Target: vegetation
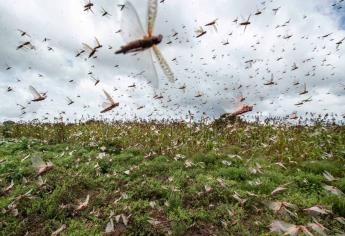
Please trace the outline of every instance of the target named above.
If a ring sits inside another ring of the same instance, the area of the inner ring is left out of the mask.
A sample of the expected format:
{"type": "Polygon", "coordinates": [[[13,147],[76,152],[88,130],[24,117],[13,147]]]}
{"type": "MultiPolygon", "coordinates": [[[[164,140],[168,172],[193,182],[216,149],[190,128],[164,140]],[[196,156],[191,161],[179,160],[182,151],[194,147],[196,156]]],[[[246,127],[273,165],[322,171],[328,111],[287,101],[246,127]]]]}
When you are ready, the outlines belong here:
{"type": "MultiPolygon", "coordinates": [[[[9,235],[49,235],[65,223],[66,229],[62,230],[61,235],[103,235],[111,218],[114,223],[114,228],[109,235],[272,235],[269,225],[276,220],[306,226],[315,220],[327,228],[330,235],[341,234],[345,229],[342,219],[345,215],[345,168],[345,128],[340,126],[283,126],[251,124],[238,121],[230,124],[215,125],[180,123],[113,123],[91,122],[79,124],[5,124],[0,127],[1,136],[0,151],[0,235],[9,235]],[[33,167],[31,158],[41,157],[45,162],[52,162],[53,168],[38,177],[37,170],[33,167]],[[307,209],[318,205],[325,213],[313,215],[307,209]],[[295,206],[276,209],[272,205],[284,202],[295,206]],[[339,192],[327,190],[324,186],[331,186],[339,192]]],[[[309,232],[318,235],[311,227],[309,232]]]]}

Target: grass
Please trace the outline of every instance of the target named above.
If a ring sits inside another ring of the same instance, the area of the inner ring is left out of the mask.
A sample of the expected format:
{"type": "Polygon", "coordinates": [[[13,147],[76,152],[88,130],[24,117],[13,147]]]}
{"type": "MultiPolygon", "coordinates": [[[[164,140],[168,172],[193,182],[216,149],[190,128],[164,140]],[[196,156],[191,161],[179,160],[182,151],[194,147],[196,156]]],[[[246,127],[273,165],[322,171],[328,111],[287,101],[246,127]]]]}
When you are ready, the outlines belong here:
{"type": "Polygon", "coordinates": [[[323,184],[332,185],[345,192],[345,128],[337,126],[281,126],[250,124],[239,122],[222,126],[174,123],[121,123],[109,124],[98,122],[90,122],[85,124],[6,124],[1,126],[0,161],[0,235],[24,235],[28,232],[32,235],[49,235],[63,224],[68,226],[60,235],[103,235],[111,214],[115,224],[115,235],[271,235],[268,226],[273,220],[281,220],[294,224],[306,224],[312,221],[312,217],[302,210],[320,204],[333,212],[328,215],[317,217],[318,221],[331,230],[331,236],[345,229],[335,218],[345,216],[345,197],[337,196],[324,190],[323,184]],[[38,183],[38,178],[30,160],[34,155],[54,164],[54,168],[42,177],[47,183],[41,187],[38,183]],[[296,216],[275,213],[266,206],[269,201],[285,201],[297,205],[296,216]],[[69,206],[78,204],[78,200],[82,201],[90,194],[90,202],[86,208],[78,213],[69,206]],[[271,192],[279,186],[288,183],[287,190],[272,196],[271,192]],[[126,227],[121,220],[117,224],[115,216],[122,214],[130,219],[126,227]],[[326,170],[338,179],[331,183],[322,176],[326,170]],[[235,192],[246,201],[243,205],[234,196],[235,192]],[[31,198],[15,199],[29,191],[31,198]],[[16,216],[8,206],[15,201],[16,216]],[[8,191],[4,190],[12,181],[15,185],[8,191]],[[278,166],[278,162],[283,164],[285,168],[278,166]]]}

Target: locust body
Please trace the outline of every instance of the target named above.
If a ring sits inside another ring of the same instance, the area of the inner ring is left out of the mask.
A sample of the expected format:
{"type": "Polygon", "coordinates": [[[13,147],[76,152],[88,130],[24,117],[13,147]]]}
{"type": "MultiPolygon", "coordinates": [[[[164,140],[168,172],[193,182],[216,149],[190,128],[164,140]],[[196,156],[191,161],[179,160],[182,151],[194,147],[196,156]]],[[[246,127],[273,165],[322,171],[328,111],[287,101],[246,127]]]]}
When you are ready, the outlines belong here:
{"type": "Polygon", "coordinates": [[[162,42],[163,36],[161,35],[157,35],[159,36],[145,37],[142,39],[136,40],[129,43],[121,47],[122,48],[114,53],[118,54],[125,54],[133,52],[144,51],[142,50],[148,49],[155,45],[157,45],[162,42]]]}

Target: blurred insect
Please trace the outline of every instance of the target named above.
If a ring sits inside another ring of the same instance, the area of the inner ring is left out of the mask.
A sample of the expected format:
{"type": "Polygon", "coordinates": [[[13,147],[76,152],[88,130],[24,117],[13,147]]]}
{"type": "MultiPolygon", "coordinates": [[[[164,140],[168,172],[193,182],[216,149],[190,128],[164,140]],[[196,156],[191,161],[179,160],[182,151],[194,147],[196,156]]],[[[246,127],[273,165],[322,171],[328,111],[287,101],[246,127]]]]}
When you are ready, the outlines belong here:
{"type": "Polygon", "coordinates": [[[75,210],[77,211],[81,211],[87,208],[89,204],[90,196],[89,194],[88,194],[85,200],[86,201],[81,202],[83,201],[78,200],[79,204],[76,206],[75,210]]]}
{"type": "Polygon", "coordinates": [[[22,30],[18,29],[18,31],[19,31],[21,36],[23,37],[24,36],[31,37],[28,33],[22,30]]]}
{"type": "Polygon", "coordinates": [[[18,104],[16,105],[19,106],[21,110],[25,110],[27,108],[23,106],[24,105],[18,104]]]}
{"type": "Polygon", "coordinates": [[[103,47],[103,44],[102,46],[97,38],[95,38],[96,44],[96,46],[92,48],[92,47],[85,43],[83,43],[84,46],[86,50],[90,51],[88,58],[90,58],[98,51],[96,50],[103,47]]]}
{"type": "Polygon", "coordinates": [[[225,46],[230,44],[228,39],[223,41],[222,40],[222,45],[225,46]]]}
{"type": "Polygon", "coordinates": [[[36,170],[38,176],[40,176],[44,174],[53,168],[53,166],[52,162],[44,162],[41,158],[36,156],[31,158],[32,165],[36,170]]]}
{"type": "Polygon", "coordinates": [[[236,110],[236,111],[230,114],[233,116],[238,116],[252,111],[253,110],[253,106],[248,105],[244,104],[242,105],[237,109],[236,110]]]}
{"type": "Polygon", "coordinates": [[[100,81],[101,80],[94,78],[96,77],[91,76],[90,80],[91,79],[93,82],[94,80],[94,86],[98,86],[97,85],[100,81]]]}
{"type": "Polygon", "coordinates": [[[5,65],[5,69],[7,70],[11,70],[12,68],[12,67],[6,64],[5,65]]]}
{"type": "Polygon", "coordinates": [[[75,57],[79,57],[81,55],[86,51],[84,50],[80,50],[79,52],[78,50],[75,56],[75,57]]]}
{"type": "Polygon", "coordinates": [[[293,204],[286,202],[282,201],[278,201],[276,202],[270,202],[268,205],[269,208],[276,213],[287,213],[293,216],[295,216],[295,212],[294,214],[291,210],[296,210],[297,208],[297,206],[293,204]]]}
{"type": "Polygon", "coordinates": [[[312,101],[312,97],[310,97],[301,101],[304,103],[311,102],[312,101]]]}
{"type": "Polygon", "coordinates": [[[272,9],[272,10],[274,14],[275,15],[276,15],[281,7],[279,7],[272,9]]]}
{"type": "Polygon", "coordinates": [[[336,187],[328,185],[323,185],[323,188],[333,194],[339,196],[345,196],[345,195],[341,190],[336,187]]]}
{"type": "Polygon", "coordinates": [[[297,114],[297,112],[294,112],[289,115],[289,119],[295,120],[299,118],[297,114]]]}
{"type": "Polygon", "coordinates": [[[288,183],[286,184],[281,185],[274,189],[271,193],[271,195],[275,195],[284,191],[287,190],[286,186],[292,183],[288,183]]]}
{"type": "Polygon", "coordinates": [[[112,15],[108,13],[110,12],[106,11],[102,6],[102,16],[110,16],[112,15]]]}
{"type": "Polygon", "coordinates": [[[125,6],[125,4],[119,4],[117,5],[120,9],[121,12],[124,8],[125,6]]]}
{"type": "Polygon", "coordinates": [[[319,206],[317,205],[312,207],[304,209],[303,210],[303,211],[311,215],[317,216],[318,215],[326,215],[331,213],[332,212],[328,210],[322,206],[319,206]]]}
{"type": "Polygon", "coordinates": [[[306,235],[311,236],[314,235],[308,230],[306,226],[300,225],[295,225],[287,223],[282,221],[277,220],[275,221],[274,221],[269,225],[271,232],[274,232],[286,235],[298,235],[302,234],[306,235]]]}
{"type": "Polygon", "coordinates": [[[327,171],[324,171],[323,175],[327,181],[332,182],[338,180],[338,178],[336,178],[331,174],[327,171]]]}
{"type": "Polygon", "coordinates": [[[274,77],[272,73],[271,75],[271,79],[263,84],[267,86],[270,85],[274,85],[275,84],[274,81],[274,77]]]}
{"type": "Polygon", "coordinates": [[[262,11],[258,9],[257,10],[255,14],[257,16],[262,14],[262,11]]]}
{"type": "Polygon", "coordinates": [[[195,31],[197,35],[196,38],[200,38],[201,37],[207,33],[207,31],[206,31],[201,27],[199,28],[195,31]]]}
{"type": "Polygon", "coordinates": [[[46,93],[39,93],[33,86],[29,86],[29,89],[32,94],[34,97],[34,99],[30,101],[37,102],[42,101],[46,99],[47,98],[46,93]]]}
{"type": "Polygon", "coordinates": [[[240,23],[241,26],[244,26],[244,33],[246,30],[248,25],[252,24],[251,23],[250,21],[251,15],[249,15],[248,19],[245,21],[240,23]]]}
{"type": "Polygon", "coordinates": [[[110,218],[110,220],[107,225],[105,231],[104,235],[109,235],[107,236],[115,235],[116,231],[115,230],[114,223],[112,218],[110,218]]]}
{"type": "Polygon", "coordinates": [[[112,110],[113,109],[118,106],[119,106],[119,103],[114,101],[112,97],[104,90],[103,91],[106,97],[107,101],[102,104],[102,105],[104,109],[104,110],[101,111],[101,113],[105,113],[112,110]]]}
{"type": "Polygon", "coordinates": [[[207,26],[213,26],[216,32],[218,32],[217,25],[217,23],[218,19],[216,19],[204,25],[207,26]]]}
{"type": "MultiPolygon", "coordinates": [[[[155,55],[163,71],[167,78],[171,82],[175,81],[174,75],[169,66],[167,62],[158,48],[157,45],[161,43],[163,38],[161,34],[157,36],[153,35],[155,20],[157,15],[158,5],[157,0],[148,0],[147,27],[147,35],[145,32],[140,21],[138,14],[131,2],[127,1],[124,6],[123,11],[121,22],[121,33],[123,40],[129,42],[114,53],[119,54],[124,54],[136,52],[143,52],[148,49],[152,48],[155,55]]],[[[151,67],[148,71],[149,75],[146,74],[147,79],[149,80],[154,88],[158,88],[159,84],[158,76],[153,62],[152,56],[152,52],[148,51],[145,59],[149,61],[151,67]]]]}
{"type": "Polygon", "coordinates": [[[66,97],[67,105],[69,106],[73,104],[75,102],[73,100],[68,97],[66,97]]]}
{"type": "Polygon", "coordinates": [[[309,227],[319,234],[320,235],[329,235],[330,231],[329,229],[325,227],[314,218],[313,217],[313,221],[312,223],[308,223],[308,227],[309,227]]]}
{"type": "Polygon", "coordinates": [[[93,13],[92,7],[95,5],[89,0],[84,6],[84,11],[91,11],[93,13]]]}
{"type": "Polygon", "coordinates": [[[343,38],[339,41],[336,43],[336,49],[339,49],[340,45],[342,44],[345,39],[345,37],[343,38]]]}
{"type": "Polygon", "coordinates": [[[307,87],[305,82],[303,91],[300,92],[299,95],[303,95],[308,93],[307,87]]]}
{"type": "Polygon", "coordinates": [[[18,50],[24,48],[34,49],[35,48],[31,43],[30,41],[25,41],[27,42],[24,42],[17,46],[16,50],[18,50]]]}

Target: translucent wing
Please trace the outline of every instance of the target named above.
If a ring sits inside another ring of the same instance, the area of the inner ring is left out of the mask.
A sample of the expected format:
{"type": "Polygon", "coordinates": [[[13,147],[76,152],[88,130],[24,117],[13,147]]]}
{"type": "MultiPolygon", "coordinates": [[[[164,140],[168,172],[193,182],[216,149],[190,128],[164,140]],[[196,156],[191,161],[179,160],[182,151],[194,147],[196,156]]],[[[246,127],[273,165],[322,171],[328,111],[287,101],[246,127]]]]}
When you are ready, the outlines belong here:
{"type": "Polygon", "coordinates": [[[218,33],[218,29],[216,24],[213,25],[213,26],[216,32],[218,33]]]}
{"type": "Polygon", "coordinates": [[[156,0],[149,0],[148,2],[148,6],[147,21],[148,31],[147,31],[149,36],[152,36],[154,28],[154,24],[156,19],[158,7],[158,1],[156,0]]]}
{"type": "Polygon", "coordinates": [[[205,31],[202,29],[204,28],[200,27],[194,31],[198,34],[199,34],[205,31]]]}
{"type": "Polygon", "coordinates": [[[29,86],[30,91],[35,98],[38,98],[42,96],[38,93],[38,92],[33,86],[29,86]]]}
{"type": "Polygon", "coordinates": [[[281,221],[277,220],[275,222],[274,220],[270,226],[272,232],[285,232],[294,225],[281,221]]]}
{"type": "Polygon", "coordinates": [[[170,67],[167,62],[164,58],[160,50],[154,44],[153,49],[154,51],[158,61],[164,73],[167,77],[169,81],[173,83],[175,80],[174,75],[170,68],[170,67]]]}
{"type": "Polygon", "coordinates": [[[122,12],[121,23],[121,35],[125,42],[129,42],[143,38],[145,34],[144,30],[137,12],[131,2],[127,1],[122,12]]]}
{"type": "Polygon", "coordinates": [[[152,52],[151,49],[147,49],[149,50],[142,51],[136,54],[135,56],[138,63],[136,63],[136,69],[142,72],[136,76],[139,77],[137,78],[143,77],[146,79],[153,88],[158,89],[159,85],[159,81],[158,76],[153,60],[152,52]]]}
{"type": "Polygon", "coordinates": [[[95,39],[97,46],[101,45],[99,42],[99,41],[95,36],[95,39]]]}
{"type": "Polygon", "coordinates": [[[86,49],[91,51],[94,49],[92,47],[85,43],[82,43],[85,48],[86,49]]]}
{"type": "Polygon", "coordinates": [[[106,233],[110,233],[114,232],[115,228],[114,230],[114,224],[112,219],[111,218],[107,225],[105,231],[106,233]]]}
{"type": "Polygon", "coordinates": [[[103,102],[102,107],[103,108],[105,109],[110,107],[112,104],[109,102],[103,102]]]}
{"type": "Polygon", "coordinates": [[[309,223],[308,226],[315,231],[320,235],[324,236],[328,236],[327,235],[325,231],[328,230],[328,229],[324,227],[324,226],[319,223],[309,223]]]}
{"type": "Polygon", "coordinates": [[[113,98],[104,90],[103,91],[108,101],[107,103],[109,104],[113,104],[114,102],[113,98]]]}
{"type": "Polygon", "coordinates": [[[38,169],[39,168],[44,167],[42,166],[46,166],[46,164],[41,158],[36,156],[37,157],[32,157],[31,160],[33,167],[38,169]]]}

